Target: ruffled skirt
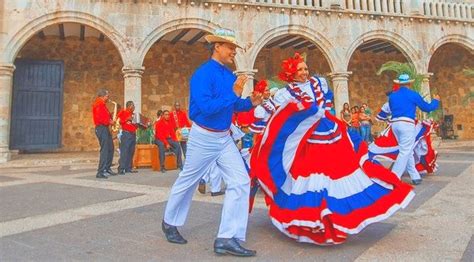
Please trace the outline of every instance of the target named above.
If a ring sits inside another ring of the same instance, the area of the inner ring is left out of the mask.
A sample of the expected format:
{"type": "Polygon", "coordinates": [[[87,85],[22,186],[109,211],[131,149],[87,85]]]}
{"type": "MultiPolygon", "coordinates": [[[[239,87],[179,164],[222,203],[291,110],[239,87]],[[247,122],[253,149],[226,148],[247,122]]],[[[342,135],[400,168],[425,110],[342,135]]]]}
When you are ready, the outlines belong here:
{"type": "Polygon", "coordinates": [[[322,245],[339,244],[344,242],[349,234],[357,234],[368,225],[385,219],[410,202],[414,195],[411,186],[402,182],[390,171],[367,160],[367,147],[364,143],[355,145],[342,122],[314,106],[302,108],[301,104],[290,103],[276,112],[270,120],[261,140],[254,147],[251,158],[251,176],[256,177],[264,191],[270,217],[274,226],[286,235],[298,241],[322,245]]]}

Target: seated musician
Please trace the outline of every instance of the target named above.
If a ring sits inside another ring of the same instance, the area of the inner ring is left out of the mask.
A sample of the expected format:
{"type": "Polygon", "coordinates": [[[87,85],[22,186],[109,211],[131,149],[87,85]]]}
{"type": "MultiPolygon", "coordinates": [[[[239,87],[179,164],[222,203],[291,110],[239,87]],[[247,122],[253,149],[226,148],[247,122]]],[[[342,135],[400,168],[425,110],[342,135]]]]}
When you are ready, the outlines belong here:
{"type": "Polygon", "coordinates": [[[175,110],[171,112],[171,116],[173,121],[174,121],[177,131],[180,135],[178,138],[179,141],[182,149],[183,154],[186,155],[186,149],[187,135],[189,134],[189,130],[191,126],[191,124],[187,116],[187,113],[183,110],[181,110],[179,102],[175,102],[174,106],[175,110]]]}
{"type": "Polygon", "coordinates": [[[170,150],[176,155],[177,161],[177,167],[182,171],[182,163],[181,148],[176,136],[174,121],[170,117],[170,113],[168,110],[164,110],[161,119],[156,122],[154,126],[155,132],[155,144],[157,144],[159,151],[159,157],[161,168],[161,172],[163,173],[167,172],[164,166],[165,158],[165,150],[170,150]]]}

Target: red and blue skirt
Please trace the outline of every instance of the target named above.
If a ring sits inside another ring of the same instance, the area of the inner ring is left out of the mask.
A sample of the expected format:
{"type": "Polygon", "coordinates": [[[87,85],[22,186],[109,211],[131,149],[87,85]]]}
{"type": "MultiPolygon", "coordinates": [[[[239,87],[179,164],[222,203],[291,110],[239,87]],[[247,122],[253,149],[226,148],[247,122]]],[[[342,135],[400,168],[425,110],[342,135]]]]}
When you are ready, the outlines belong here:
{"type": "MultiPolygon", "coordinates": [[[[415,143],[414,152],[416,168],[420,174],[424,174],[428,173],[432,174],[438,170],[437,157],[438,153],[434,148],[431,141],[431,134],[434,127],[434,122],[428,121],[417,121],[415,129],[417,133],[415,143]]],[[[393,132],[390,125],[389,125],[374,142],[369,145],[369,160],[375,163],[380,163],[381,160],[385,160],[390,162],[394,162],[398,156],[399,150],[399,145],[393,132]]]]}
{"type": "Polygon", "coordinates": [[[367,161],[367,146],[363,143],[355,145],[342,122],[313,104],[289,103],[276,111],[269,121],[262,138],[253,149],[251,159],[251,176],[256,177],[265,193],[265,200],[269,210],[269,215],[274,226],[289,237],[301,242],[306,242],[322,245],[340,244],[344,242],[349,234],[357,234],[368,225],[385,219],[410,202],[414,194],[411,186],[400,181],[397,176],[380,165],[367,161]]]}

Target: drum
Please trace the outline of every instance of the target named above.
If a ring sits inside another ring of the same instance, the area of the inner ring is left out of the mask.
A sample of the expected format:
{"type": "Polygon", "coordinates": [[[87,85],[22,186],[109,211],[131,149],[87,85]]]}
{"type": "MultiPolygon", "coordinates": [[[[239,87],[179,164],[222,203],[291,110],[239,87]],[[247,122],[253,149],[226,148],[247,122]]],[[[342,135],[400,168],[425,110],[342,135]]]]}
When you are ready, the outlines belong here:
{"type": "Polygon", "coordinates": [[[181,128],[181,140],[184,141],[188,140],[189,135],[190,131],[190,128],[184,127],[185,128],[181,128]]]}

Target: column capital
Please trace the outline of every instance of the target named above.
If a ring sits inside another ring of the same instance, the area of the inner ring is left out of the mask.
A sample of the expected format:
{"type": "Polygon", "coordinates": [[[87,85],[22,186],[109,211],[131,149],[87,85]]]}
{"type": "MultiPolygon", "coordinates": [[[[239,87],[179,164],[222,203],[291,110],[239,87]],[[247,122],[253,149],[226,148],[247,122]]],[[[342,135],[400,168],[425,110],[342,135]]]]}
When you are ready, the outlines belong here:
{"type": "Polygon", "coordinates": [[[427,73],[423,73],[419,74],[423,77],[423,81],[429,81],[429,78],[433,76],[434,74],[435,73],[428,72],[427,73]]]}
{"type": "Polygon", "coordinates": [[[352,73],[352,71],[348,71],[344,72],[340,71],[342,72],[332,72],[327,75],[334,81],[335,80],[343,80],[347,81],[352,73]]]}
{"type": "Polygon", "coordinates": [[[13,76],[13,73],[16,68],[14,64],[0,64],[0,76],[13,76]]]}
{"type": "Polygon", "coordinates": [[[254,76],[258,71],[258,69],[240,69],[242,70],[237,70],[233,72],[238,76],[241,75],[245,75],[252,79],[254,78],[254,76]]]}
{"type": "Polygon", "coordinates": [[[134,77],[138,77],[141,78],[143,73],[144,73],[145,68],[143,67],[139,68],[123,67],[122,70],[122,72],[124,76],[124,78],[134,77]]]}

